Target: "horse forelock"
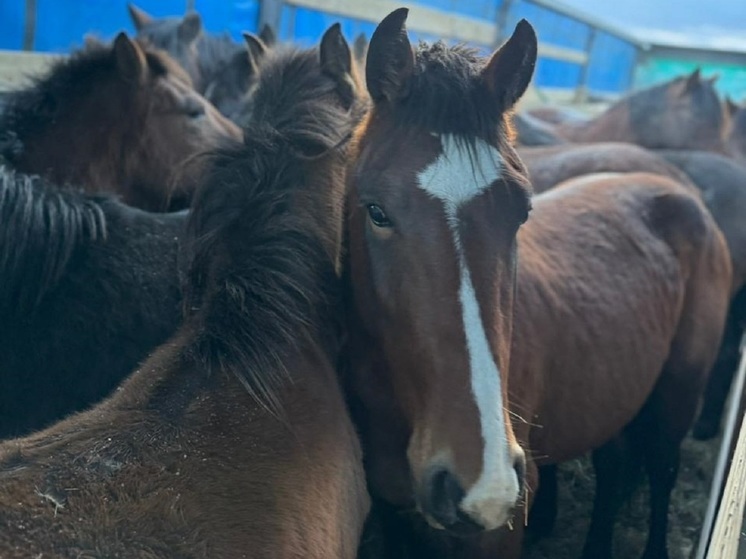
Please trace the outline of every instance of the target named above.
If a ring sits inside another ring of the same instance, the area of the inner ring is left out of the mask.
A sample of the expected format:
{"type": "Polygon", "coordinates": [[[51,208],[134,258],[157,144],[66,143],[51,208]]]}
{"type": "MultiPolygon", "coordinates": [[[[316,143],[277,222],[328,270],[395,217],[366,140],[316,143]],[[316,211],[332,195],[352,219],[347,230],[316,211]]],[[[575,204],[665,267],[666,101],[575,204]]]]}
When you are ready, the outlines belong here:
{"type": "Polygon", "coordinates": [[[0,236],[0,274],[3,279],[3,288],[0,294],[0,306],[14,316],[33,312],[40,303],[47,292],[54,287],[63,274],[77,247],[82,244],[106,237],[106,221],[104,213],[96,199],[68,190],[61,190],[38,177],[25,175],[0,167],[0,215],[4,224],[0,236]]]}

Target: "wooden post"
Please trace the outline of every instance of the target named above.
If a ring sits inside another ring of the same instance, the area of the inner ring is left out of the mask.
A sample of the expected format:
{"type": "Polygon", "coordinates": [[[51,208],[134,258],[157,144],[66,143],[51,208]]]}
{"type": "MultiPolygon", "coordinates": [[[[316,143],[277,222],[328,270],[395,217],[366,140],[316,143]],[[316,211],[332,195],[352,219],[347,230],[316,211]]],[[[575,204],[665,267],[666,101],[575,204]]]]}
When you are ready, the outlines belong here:
{"type": "Polygon", "coordinates": [[[262,0],[260,4],[259,19],[257,29],[261,30],[262,26],[266,24],[270,26],[276,33],[279,39],[279,28],[281,20],[281,14],[283,6],[283,0],[262,0]]]}
{"type": "Polygon", "coordinates": [[[699,559],[735,559],[740,533],[746,489],[744,476],[746,472],[746,432],[739,417],[746,378],[746,334],[743,335],[740,346],[741,358],[731,391],[719,454],[715,469],[706,513],[695,557],[699,559]],[[739,426],[741,427],[737,445],[731,464],[730,472],[726,475],[732,444],[739,426]],[[723,551],[733,549],[733,555],[720,555],[718,550],[723,551]],[[727,486],[721,500],[720,497],[724,478],[727,486]],[[738,522],[733,534],[733,522],[738,522]],[[739,509],[738,519],[733,517],[739,509]]]}
{"type": "Polygon", "coordinates": [[[591,54],[597,35],[597,29],[589,24],[589,34],[585,46],[586,59],[582,66],[575,93],[575,103],[583,103],[586,99],[588,95],[588,84],[587,84],[591,60],[591,54]]]}
{"type": "Polygon", "coordinates": [[[496,34],[494,47],[496,48],[500,46],[503,41],[507,39],[507,29],[506,29],[508,17],[513,0],[502,0],[502,3],[499,8],[497,16],[496,27],[496,34]]]}
{"type": "Polygon", "coordinates": [[[707,555],[707,559],[736,559],[738,552],[744,514],[744,506],[746,499],[746,417],[741,423],[740,432],[725,488],[721,501],[715,525],[707,555]]]}
{"type": "Polygon", "coordinates": [[[23,50],[28,51],[34,50],[37,9],[37,0],[26,0],[25,7],[25,20],[23,44],[23,50]]]}

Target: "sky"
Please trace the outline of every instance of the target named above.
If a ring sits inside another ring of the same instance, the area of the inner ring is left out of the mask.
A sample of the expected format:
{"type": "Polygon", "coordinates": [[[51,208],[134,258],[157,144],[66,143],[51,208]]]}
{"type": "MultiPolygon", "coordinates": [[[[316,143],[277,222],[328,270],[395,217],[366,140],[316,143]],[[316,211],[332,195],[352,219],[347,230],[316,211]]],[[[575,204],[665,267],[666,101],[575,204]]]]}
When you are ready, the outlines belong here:
{"type": "Polygon", "coordinates": [[[577,9],[624,30],[643,41],[731,50],[746,51],[746,0],[561,0],[561,4],[577,9]]]}

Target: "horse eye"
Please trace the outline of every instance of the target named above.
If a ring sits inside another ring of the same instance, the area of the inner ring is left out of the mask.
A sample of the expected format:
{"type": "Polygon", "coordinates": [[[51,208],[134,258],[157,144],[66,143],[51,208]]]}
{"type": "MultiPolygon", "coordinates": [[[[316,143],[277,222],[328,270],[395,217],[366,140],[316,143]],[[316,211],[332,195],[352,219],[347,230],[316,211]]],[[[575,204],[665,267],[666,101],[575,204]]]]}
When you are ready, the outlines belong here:
{"type": "Polygon", "coordinates": [[[373,204],[369,204],[367,207],[368,214],[371,221],[375,226],[383,228],[387,227],[391,227],[391,222],[381,207],[377,205],[373,204]]]}
{"type": "Polygon", "coordinates": [[[187,115],[191,118],[197,118],[205,114],[205,110],[204,106],[200,103],[196,101],[191,101],[186,103],[184,110],[187,115]]]}

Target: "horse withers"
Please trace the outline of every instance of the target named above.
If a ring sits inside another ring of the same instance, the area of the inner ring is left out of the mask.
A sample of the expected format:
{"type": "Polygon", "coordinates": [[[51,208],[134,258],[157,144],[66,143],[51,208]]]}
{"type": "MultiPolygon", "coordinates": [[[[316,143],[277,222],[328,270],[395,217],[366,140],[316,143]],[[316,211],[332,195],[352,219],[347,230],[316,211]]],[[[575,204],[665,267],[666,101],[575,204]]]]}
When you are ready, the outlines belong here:
{"type": "Polygon", "coordinates": [[[355,121],[348,99],[352,58],[337,25],[324,35],[320,50],[284,53],[269,61],[257,89],[256,118],[243,143],[229,146],[212,155],[208,178],[196,195],[188,226],[185,324],[104,403],[28,438],[0,444],[0,554],[4,557],[53,556],[157,557],[354,558],[368,506],[359,442],[348,414],[335,367],[340,344],[341,320],[337,269],[343,220],[328,210],[343,206],[345,143],[355,121]]]}
{"type": "MultiPolygon", "coordinates": [[[[525,168],[510,143],[509,112],[530,81],[536,57],[536,37],[529,23],[520,22],[511,38],[487,61],[468,49],[441,44],[411,47],[405,30],[406,9],[387,15],[372,37],[367,56],[366,81],[374,106],[356,134],[350,174],[347,281],[350,339],[350,399],[365,447],[367,473],[374,497],[400,512],[378,524],[402,539],[415,557],[519,557],[524,516],[536,486],[536,466],[566,460],[607,444],[627,429],[644,455],[651,478],[653,511],[647,557],[663,557],[666,549],[666,512],[678,462],[678,447],[691,422],[722,331],[731,277],[727,248],[714,222],[695,194],[678,183],[655,175],[599,177],[536,198],[530,220],[530,187],[525,168]]],[[[610,557],[613,513],[592,529],[585,557],[610,557]]],[[[604,484],[615,485],[615,472],[606,470],[604,484]]]]}
{"type": "Polygon", "coordinates": [[[90,193],[105,192],[118,194],[125,203],[151,211],[186,208],[199,179],[203,160],[198,155],[218,146],[227,139],[241,137],[240,129],[224,117],[191,87],[189,78],[179,66],[164,53],[142,48],[121,32],[110,46],[94,43],[55,64],[48,73],[27,88],[11,93],[0,117],[0,157],[20,172],[43,175],[55,184],[71,183],[90,193]]]}

